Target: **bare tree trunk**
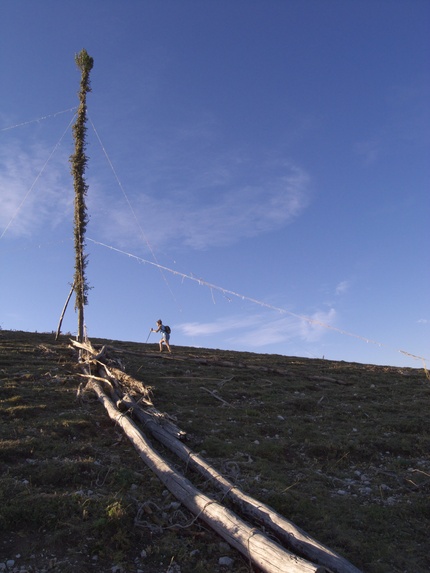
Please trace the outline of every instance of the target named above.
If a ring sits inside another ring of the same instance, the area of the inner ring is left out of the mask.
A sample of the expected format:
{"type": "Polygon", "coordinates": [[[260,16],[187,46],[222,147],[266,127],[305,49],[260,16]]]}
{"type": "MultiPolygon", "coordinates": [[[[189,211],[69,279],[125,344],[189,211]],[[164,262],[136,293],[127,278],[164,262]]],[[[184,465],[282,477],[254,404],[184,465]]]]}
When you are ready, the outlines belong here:
{"type": "MultiPolygon", "coordinates": [[[[123,390],[148,394],[148,389],[140,382],[112,367],[108,368],[97,360],[101,378],[86,375],[90,380],[90,385],[96,392],[100,400],[105,406],[111,418],[117,421],[117,416],[127,419],[124,415],[124,408],[133,414],[157,440],[171,450],[190,467],[212,483],[241,510],[243,514],[272,531],[284,546],[299,556],[321,566],[319,571],[328,571],[336,573],[361,573],[361,571],[344,558],[311,537],[305,532],[281,515],[276,513],[274,509],[250,497],[225,478],[214,468],[181,441],[184,433],[175,426],[173,430],[165,422],[163,415],[154,410],[151,400],[145,399],[146,404],[145,409],[123,390]],[[121,410],[122,415],[105,394],[101,385],[95,380],[106,381],[110,389],[111,398],[121,410]]],[[[89,343],[81,344],[71,339],[73,345],[85,349],[94,362],[96,351],[89,343]]],[[[133,442],[143,459],[149,464],[137,445],[133,442]]],[[[241,551],[231,540],[218,531],[230,543],[241,551]]],[[[158,475],[175,495],[177,493],[158,475]]],[[[192,511],[194,510],[179,497],[182,502],[192,511]]],[[[284,571],[276,568],[267,571],[284,571]]],[[[183,483],[189,483],[182,475],[183,483]]],[[[104,348],[97,356],[102,356],[104,348]]],[[[125,428],[128,437],[133,441],[125,428]]],[[[212,524],[203,517],[207,523],[212,524]]],[[[146,439],[142,437],[146,444],[146,439]]]]}
{"type": "Polygon", "coordinates": [[[74,211],[75,270],[74,287],[76,298],[75,307],[78,313],[78,325],[77,340],[82,343],[84,339],[84,307],[87,303],[87,297],[88,287],[85,271],[87,264],[87,255],[85,255],[85,234],[88,221],[87,209],[85,199],[88,188],[85,178],[85,172],[87,161],[87,157],[85,153],[86,143],[86,125],[87,117],[86,94],[91,91],[89,77],[93,64],[93,59],[83,50],[74,57],[76,63],[81,72],[81,78],[79,96],[80,104],[78,109],[76,122],[73,126],[73,131],[75,143],[75,152],[70,158],[71,170],[73,177],[75,194],[74,211]]]}
{"type": "Polygon", "coordinates": [[[203,494],[161,457],[152,447],[149,442],[133,422],[122,414],[112,403],[103,390],[101,385],[98,381],[93,379],[91,385],[97,395],[99,400],[105,407],[111,419],[121,426],[146,464],[175,496],[182,503],[196,516],[205,522],[231,545],[257,566],[265,573],[329,573],[326,568],[320,567],[289,552],[268,538],[260,531],[251,527],[241,520],[231,511],[221,505],[216,501],[203,494]]]}
{"type": "Polygon", "coordinates": [[[74,284],[73,284],[70,291],[63,308],[60,318],[58,326],[56,335],[55,340],[58,340],[61,330],[62,323],[67,307],[74,290],[74,284]]]}
{"type": "Polygon", "coordinates": [[[190,467],[212,483],[227,497],[240,508],[243,513],[249,517],[257,520],[267,528],[273,531],[286,547],[304,557],[327,568],[336,573],[362,573],[357,568],[344,558],[308,535],[307,533],[275,511],[270,507],[246,494],[220,474],[202,458],[158,424],[156,420],[142,409],[131,397],[125,396],[122,401],[124,405],[132,410],[134,416],[145,424],[145,428],[161,443],[167,447],[190,467]]]}

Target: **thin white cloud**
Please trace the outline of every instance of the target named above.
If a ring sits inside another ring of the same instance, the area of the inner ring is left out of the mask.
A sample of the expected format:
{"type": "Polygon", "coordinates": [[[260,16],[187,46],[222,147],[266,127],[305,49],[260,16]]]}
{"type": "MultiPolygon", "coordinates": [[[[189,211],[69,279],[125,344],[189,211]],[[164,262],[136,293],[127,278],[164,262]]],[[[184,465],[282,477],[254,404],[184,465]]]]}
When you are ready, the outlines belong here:
{"type": "Polygon", "coordinates": [[[0,199],[2,207],[0,214],[0,233],[12,237],[29,237],[38,232],[47,228],[52,229],[66,220],[71,224],[73,209],[73,190],[68,169],[67,159],[59,153],[51,158],[48,166],[46,163],[52,151],[39,144],[35,144],[24,150],[19,144],[14,143],[8,146],[0,146],[0,199]],[[64,178],[68,175],[68,181],[64,178]]]}
{"type": "Polygon", "coordinates": [[[227,317],[218,319],[212,322],[201,323],[197,322],[190,322],[179,324],[176,328],[182,332],[186,336],[194,337],[195,336],[210,336],[215,334],[219,334],[239,329],[242,331],[256,325],[260,320],[256,315],[255,317],[251,316],[243,317],[238,315],[227,317]]]}
{"type": "MultiPolygon", "coordinates": [[[[267,156],[258,160],[242,151],[234,150],[230,154],[212,149],[211,145],[216,138],[209,124],[171,139],[167,145],[158,144],[156,152],[138,168],[139,162],[133,161],[133,170],[128,183],[119,183],[117,173],[113,174],[107,162],[100,162],[97,149],[89,167],[87,206],[90,214],[89,231],[92,235],[122,248],[148,247],[155,252],[166,245],[201,250],[216,246],[228,246],[246,238],[258,236],[282,228],[300,215],[309,202],[310,175],[300,167],[287,160],[267,156]]],[[[3,206],[0,216],[1,233],[6,227],[11,236],[30,236],[38,231],[53,227],[66,220],[72,225],[73,203],[73,190],[68,156],[57,151],[47,164],[51,151],[40,144],[11,143],[0,149],[0,198],[3,206]]]]}
{"type": "Polygon", "coordinates": [[[349,288],[350,285],[349,281],[345,280],[337,284],[335,291],[336,295],[341,295],[346,293],[349,288]]]}
{"type": "Polygon", "coordinates": [[[300,335],[301,339],[307,342],[314,342],[320,339],[327,331],[328,327],[332,326],[337,317],[337,312],[333,307],[326,311],[317,311],[310,317],[311,321],[306,321],[304,320],[300,321],[301,329],[301,333],[300,335]]]}
{"type": "MultiPolygon", "coordinates": [[[[119,196],[109,210],[103,209],[103,224],[109,231],[109,241],[116,240],[121,246],[142,243],[142,236],[151,238],[151,244],[157,246],[173,242],[178,248],[182,245],[196,249],[203,249],[213,246],[227,246],[245,238],[257,236],[280,228],[294,220],[308,204],[310,176],[303,170],[288,163],[272,168],[263,164],[259,173],[255,175],[256,167],[243,160],[240,165],[205,165],[203,169],[189,178],[182,173],[182,179],[176,181],[175,189],[171,190],[172,182],[165,182],[163,190],[157,193],[142,193],[127,202],[124,197],[119,196]]],[[[153,182],[153,188],[157,188],[162,182],[153,182]]],[[[99,204],[101,196],[92,201],[99,204]]]]}
{"type": "Polygon", "coordinates": [[[365,165],[369,166],[377,162],[383,153],[384,151],[384,146],[382,141],[380,137],[375,136],[367,140],[356,143],[355,148],[357,154],[362,158],[365,165]]]}
{"type": "Polygon", "coordinates": [[[256,348],[287,342],[297,339],[307,343],[315,342],[321,339],[327,332],[338,316],[334,308],[327,311],[319,311],[315,313],[306,320],[291,316],[283,316],[279,318],[269,317],[265,314],[249,315],[245,317],[235,316],[217,320],[213,322],[202,323],[194,322],[177,325],[176,329],[182,332],[183,336],[196,337],[194,336],[206,337],[233,332],[235,333],[226,339],[231,344],[256,348]]]}

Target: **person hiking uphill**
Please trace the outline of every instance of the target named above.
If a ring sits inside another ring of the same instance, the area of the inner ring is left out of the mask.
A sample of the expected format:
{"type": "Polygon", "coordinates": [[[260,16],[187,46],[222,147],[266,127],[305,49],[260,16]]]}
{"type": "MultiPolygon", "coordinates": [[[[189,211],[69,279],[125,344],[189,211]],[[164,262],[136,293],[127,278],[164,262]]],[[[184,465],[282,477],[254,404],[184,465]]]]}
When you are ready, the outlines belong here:
{"type": "Polygon", "coordinates": [[[163,344],[165,344],[169,352],[171,352],[170,345],[169,346],[170,334],[170,327],[166,326],[163,325],[161,319],[158,319],[156,325],[157,323],[157,329],[155,330],[151,328],[151,332],[160,332],[161,330],[162,336],[162,337],[159,343],[160,351],[161,353],[163,349],[163,344]]]}

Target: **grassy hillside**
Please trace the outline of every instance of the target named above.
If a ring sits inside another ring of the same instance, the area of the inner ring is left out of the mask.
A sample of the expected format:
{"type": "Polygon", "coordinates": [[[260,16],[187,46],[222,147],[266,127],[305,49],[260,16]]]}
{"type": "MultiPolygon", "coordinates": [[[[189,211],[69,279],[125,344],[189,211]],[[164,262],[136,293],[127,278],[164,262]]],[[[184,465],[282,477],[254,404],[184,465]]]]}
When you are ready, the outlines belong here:
{"type": "MultiPolygon", "coordinates": [[[[429,424],[430,383],[423,370],[377,366],[280,356],[175,347],[172,355],[158,353],[158,344],[92,340],[94,346],[110,344],[126,372],[152,388],[154,406],[172,416],[188,437],[187,445],[202,455],[245,492],[266,503],[367,573],[424,573],[430,571],[430,447],[429,424]]],[[[232,572],[251,572],[249,563],[175,501],[145,465],[119,428],[110,421],[105,411],[91,393],[82,404],[76,400],[76,389],[84,379],[67,336],[56,342],[52,334],[0,331],[0,570],[7,562],[10,571],[189,573],[225,571],[219,560],[226,555],[233,560],[232,572]]],[[[202,489],[208,487],[154,441],[156,447],[202,489]]]]}

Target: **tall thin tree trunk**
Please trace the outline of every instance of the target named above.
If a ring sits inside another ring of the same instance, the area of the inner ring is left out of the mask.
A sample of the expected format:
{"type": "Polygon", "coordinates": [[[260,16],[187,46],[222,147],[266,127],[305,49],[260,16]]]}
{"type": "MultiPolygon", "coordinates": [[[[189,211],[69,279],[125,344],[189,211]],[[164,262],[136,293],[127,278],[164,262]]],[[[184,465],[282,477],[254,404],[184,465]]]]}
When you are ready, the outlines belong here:
{"type": "Polygon", "coordinates": [[[77,114],[77,118],[73,128],[75,143],[75,152],[70,158],[72,175],[74,180],[75,200],[74,232],[75,254],[75,267],[74,288],[76,295],[75,308],[78,314],[78,323],[77,340],[82,343],[84,339],[84,307],[87,303],[88,284],[86,280],[85,271],[87,263],[87,257],[84,252],[85,244],[85,234],[88,218],[85,200],[88,188],[85,179],[85,173],[87,158],[85,154],[86,142],[85,138],[87,117],[86,94],[91,91],[89,77],[90,72],[93,66],[93,59],[83,50],[74,57],[76,63],[81,72],[81,78],[79,96],[80,103],[77,114]]]}

